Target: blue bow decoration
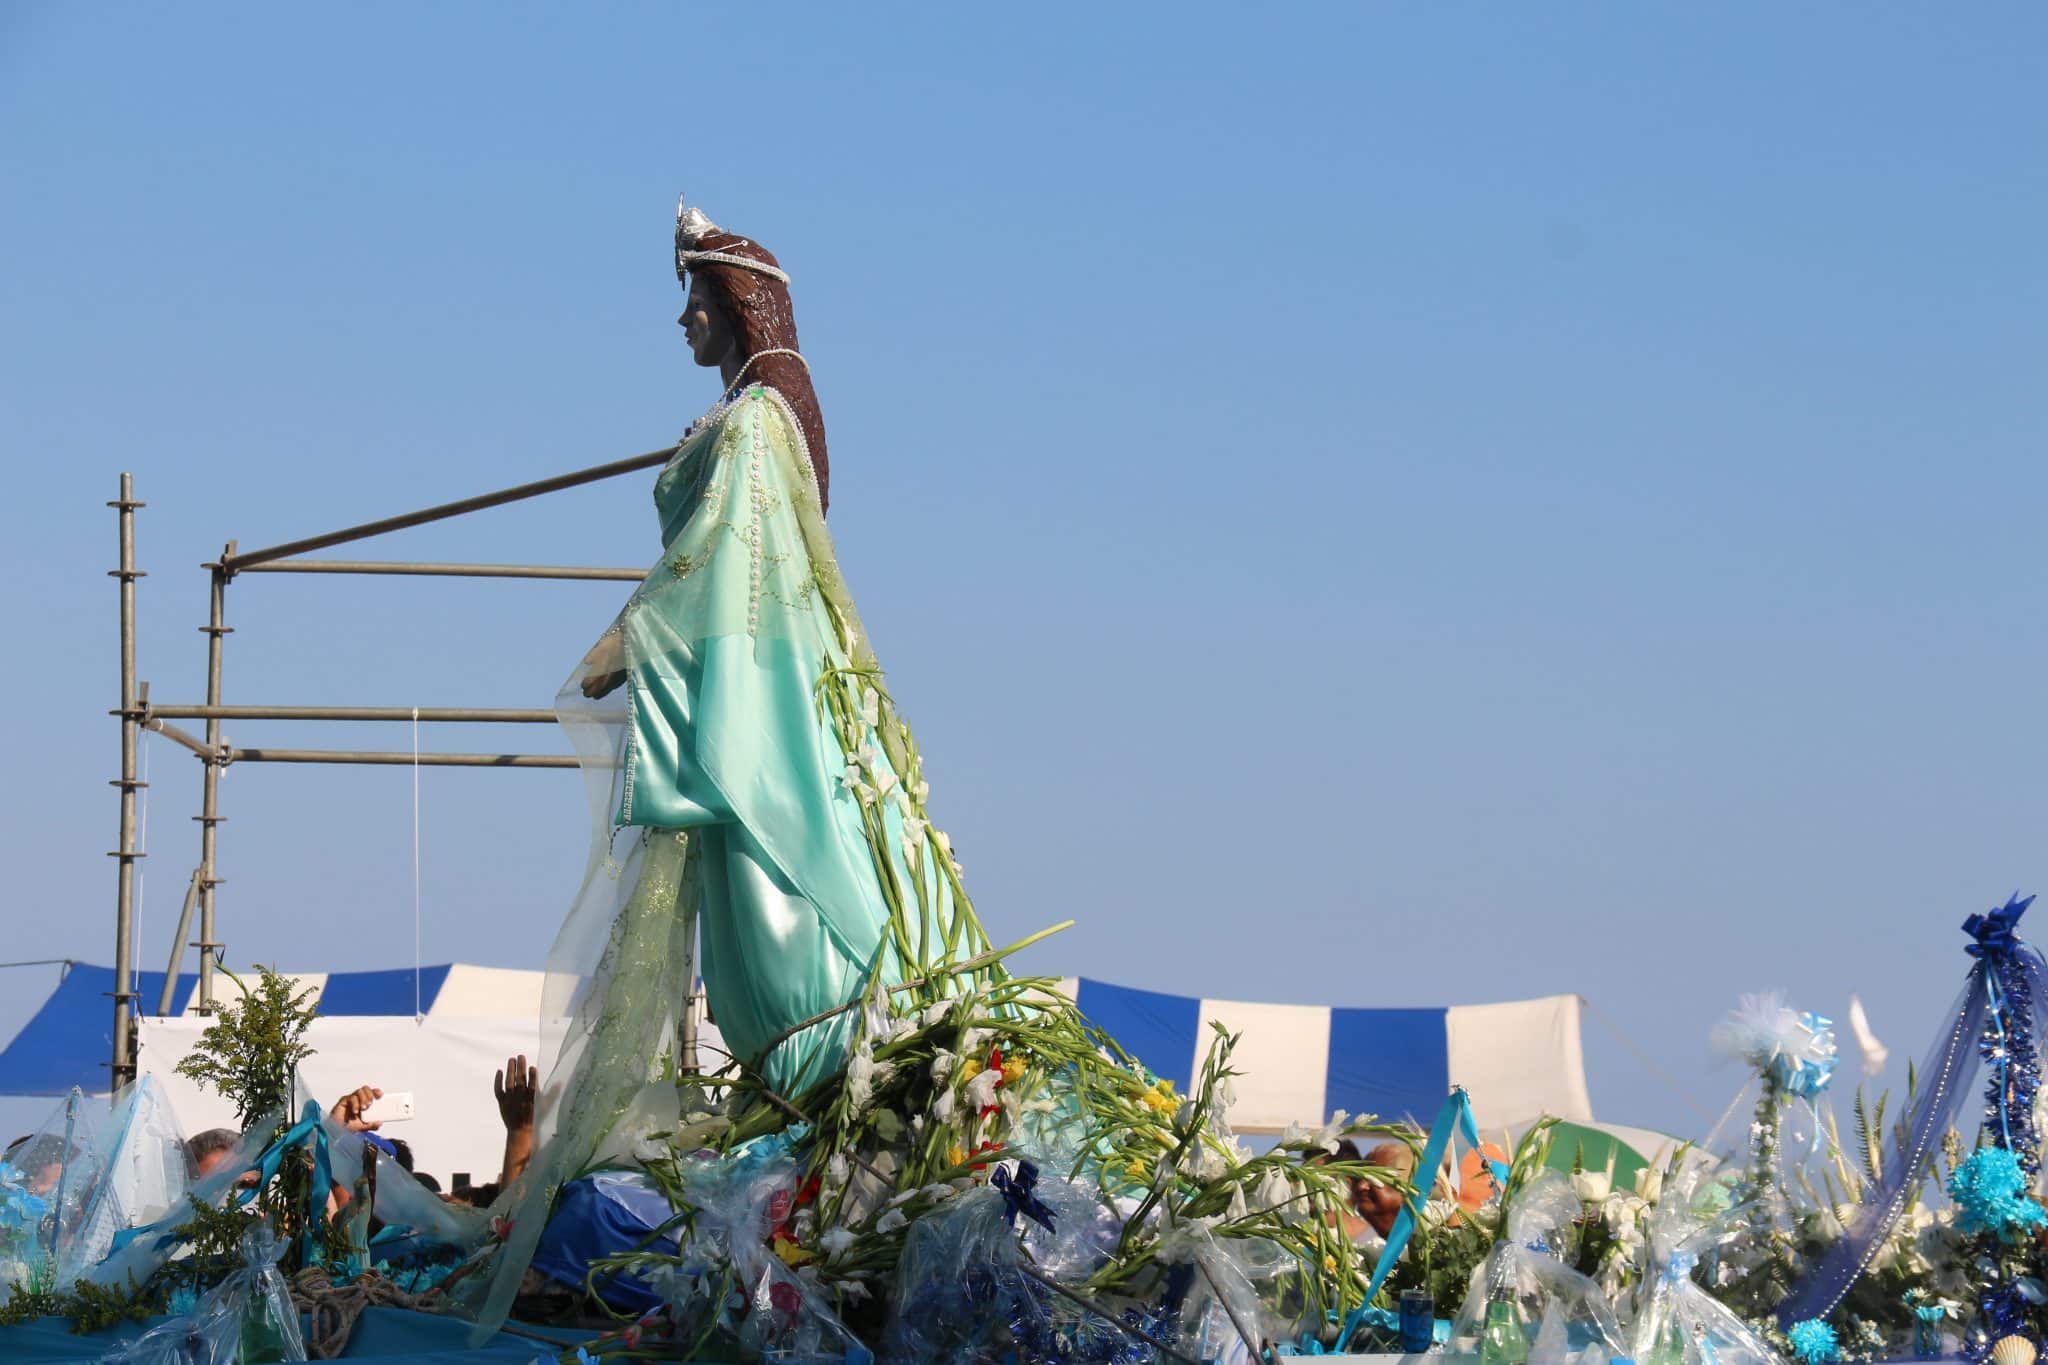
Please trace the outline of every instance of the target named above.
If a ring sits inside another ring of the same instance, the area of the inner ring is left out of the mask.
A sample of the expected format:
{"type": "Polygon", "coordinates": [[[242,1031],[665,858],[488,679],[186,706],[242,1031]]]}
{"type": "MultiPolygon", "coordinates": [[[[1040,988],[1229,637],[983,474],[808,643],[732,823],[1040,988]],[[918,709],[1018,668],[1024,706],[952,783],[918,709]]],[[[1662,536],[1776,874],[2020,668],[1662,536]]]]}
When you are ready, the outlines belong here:
{"type": "Polygon", "coordinates": [[[1014,1177],[1005,1167],[997,1166],[991,1177],[991,1184],[1004,1198],[1006,1222],[1014,1227],[1020,1214],[1031,1219],[1049,1232],[1054,1231],[1053,1212],[1034,1193],[1039,1176],[1038,1168],[1029,1160],[1019,1160],[1014,1177]]]}
{"type": "Polygon", "coordinates": [[[1965,948],[1969,955],[1980,958],[2010,952],[2017,942],[2016,925],[2033,900],[2033,895],[2021,900],[2016,891],[2005,905],[1984,914],[1972,914],[1964,921],[1963,930],[1972,935],[1975,941],[1965,948]]]}

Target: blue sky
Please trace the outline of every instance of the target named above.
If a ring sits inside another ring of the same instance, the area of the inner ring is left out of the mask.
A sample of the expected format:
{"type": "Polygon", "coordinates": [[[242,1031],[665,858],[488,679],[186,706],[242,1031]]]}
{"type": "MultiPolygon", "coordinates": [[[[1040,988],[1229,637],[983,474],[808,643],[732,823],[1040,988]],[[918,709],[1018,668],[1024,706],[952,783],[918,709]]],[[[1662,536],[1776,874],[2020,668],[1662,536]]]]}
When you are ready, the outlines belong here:
{"type": "MultiPolygon", "coordinates": [[[[357,6],[341,11],[14,4],[0,11],[0,418],[13,781],[0,790],[0,957],[111,959],[116,695],[112,496],[125,468],[144,499],[141,668],[162,701],[201,695],[206,558],[661,446],[713,397],[681,347],[667,236],[678,189],[783,257],[831,430],[834,535],[987,920],[999,938],[1079,919],[1035,965],[1207,996],[1398,1006],[1580,991],[1655,1064],[1588,1022],[1594,1103],[1611,1118],[1693,1132],[1738,1083],[1708,1062],[1705,1032],[1740,992],[1775,986],[1828,1013],[1858,990],[1896,1052],[1918,1053],[1962,970],[1960,919],[2044,878],[2041,697],[2048,173],[2039,9],[1846,6],[1055,8],[357,6]]],[[[542,706],[622,595],[618,585],[254,578],[231,590],[230,702],[542,706]]],[[[413,955],[410,773],[249,766],[227,774],[220,919],[233,961],[334,969],[404,965],[413,955]]],[[[537,966],[575,887],[587,828],[579,785],[565,774],[429,771],[423,786],[425,958],[537,966]]],[[[660,551],[644,481],[624,480],[368,544],[363,555],[638,565],[660,551]]],[[[197,847],[197,766],[156,740],[141,954],[158,967],[197,847]]],[[[406,733],[244,724],[236,741],[406,747],[406,733]]],[[[0,987],[0,1033],[14,1028],[48,978],[12,971],[0,987]]],[[[471,730],[426,736],[444,749],[554,741],[471,730]]]]}

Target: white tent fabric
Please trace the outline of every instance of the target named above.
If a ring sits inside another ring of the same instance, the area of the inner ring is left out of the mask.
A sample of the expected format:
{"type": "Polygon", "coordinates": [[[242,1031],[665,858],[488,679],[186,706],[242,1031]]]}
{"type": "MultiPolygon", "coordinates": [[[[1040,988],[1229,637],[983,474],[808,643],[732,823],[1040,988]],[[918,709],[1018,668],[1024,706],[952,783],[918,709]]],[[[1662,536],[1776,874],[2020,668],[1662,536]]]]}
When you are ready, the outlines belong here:
{"type": "MultiPolygon", "coordinates": [[[[1357,1009],[1196,999],[1067,977],[1060,987],[1152,1071],[1185,1087],[1198,1073],[1216,1022],[1240,1035],[1233,1126],[1245,1133],[1278,1133],[1291,1122],[1318,1125],[1336,1108],[1427,1123],[1452,1084],[1466,1088],[1482,1125],[1496,1130],[1547,1115],[1581,1121],[1593,1118],[1581,1051],[1581,1000],[1572,994],[1493,1004],[1401,1009],[1357,1009]]],[[[416,1118],[390,1126],[387,1135],[408,1140],[419,1168],[447,1182],[460,1171],[479,1183],[495,1178],[503,1135],[491,1093],[491,1076],[513,1054],[546,1055],[538,1014],[544,973],[455,964],[426,970],[296,975],[340,1012],[317,1019],[308,1038],[316,1050],[300,1076],[309,1094],[325,1105],[360,1084],[414,1095],[416,1118]]],[[[174,1073],[207,1022],[191,1013],[140,1020],[140,1069],[160,1080],[187,1134],[231,1122],[227,1106],[174,1073]]],[[[700,1024],[707,1067],[723,1058],[716,1029],[700,1024]]]]}

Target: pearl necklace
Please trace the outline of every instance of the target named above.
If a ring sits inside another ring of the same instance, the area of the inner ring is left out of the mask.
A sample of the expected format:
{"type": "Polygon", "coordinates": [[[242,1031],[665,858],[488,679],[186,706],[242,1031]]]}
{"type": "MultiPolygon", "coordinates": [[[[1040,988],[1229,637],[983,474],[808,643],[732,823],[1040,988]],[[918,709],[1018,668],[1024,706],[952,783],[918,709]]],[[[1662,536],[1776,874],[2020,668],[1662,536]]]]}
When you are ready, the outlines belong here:
{"type": "Polygon", "coordinates": [[[742,381],[754,362],[767,356],[782,355],[793,357],[803,364],[808,374],[808,360],[794,348],[768,348],[750,355],[725,387],[717,401],[686,428],[678,444],[711,425],[721,418],[736,400],[742,387],[742,381]]]}

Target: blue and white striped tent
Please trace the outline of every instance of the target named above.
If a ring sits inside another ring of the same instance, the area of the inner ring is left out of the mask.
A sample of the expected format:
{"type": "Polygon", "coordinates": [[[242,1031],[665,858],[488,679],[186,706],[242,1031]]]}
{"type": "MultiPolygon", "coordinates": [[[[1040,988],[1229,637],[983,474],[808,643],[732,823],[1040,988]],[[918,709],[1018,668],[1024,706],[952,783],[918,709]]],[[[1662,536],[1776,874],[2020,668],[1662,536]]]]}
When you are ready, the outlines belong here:
{"type": "Polygon", "coordinates": [[[1412,1008],[1358,1008],[1271,1004],[1175,996],[1080,978],[1063,982],[1085,1013],[1151,1070],[1185,1088],[1198,1073],[1217,1024],[1240,1036],[1234,1059],[1236,1101],[1229,1120],[1241,1133],[1278,1132],[1291,1122],[1321,1123],[1336,1109],[1429,1123],[1452,1084],[1466,1087],[1480,1122],[1491,1130],[1547,1115],[1578,1120],[1593,1118],[1583,1065],[1580,997],[1567,995],[1493,1004],[1412,1008]]]}
{"type": "MultiPolygon", "coordinates": [[[[1592,1119],[1581,1045],[1581,1001],[1574,994],[1494,1004],[1385,1009],[1269,1004],[1170,995],[1079,977],[1061,982],[1087,1015],[1155,1073],[1185,1088],[1197,1074],[1217,1022],[1240,1036],[1232,1122],[1241,1132],[1277,1132],[1290,1122],[1321,1123],[1334,1109],[1427,1121],[1453,1083],[1467,1088],[1482,1124],[1489,1128],[1517,1125],[1545,1114],[1581,1121],[1592,1119]]],[[[544,973],[445,963],[420,969],[296,974],[296,983],[318,989],[331,1050],[349,1042],[374,1048],[380,1021],[407,1025],[407,1041],[390,1046],[416,1050],[434,1036],[465,1039],[463,1049],[483,1058],[506,1037],[510,1050],[532,1051],[544,973]]],[[[103,1088],[110,1042],[112,970],[80,964],[72,966],[42,1008],[0,1055],[0,1095],[58,1095],[75,1085],[90,1091],[103,1088]]],[[[142,1065],[158,1075],[169,1069],[195,1027],[176,1018],[144,1022],[142,1065]]],[[[154,1008],[162,976],[143,972],[140,987],[144,1009],[154,1008]]],[[[194,982],[182,979],[173,1002],[178,1015],[189,1017],[194,982]]]]}

